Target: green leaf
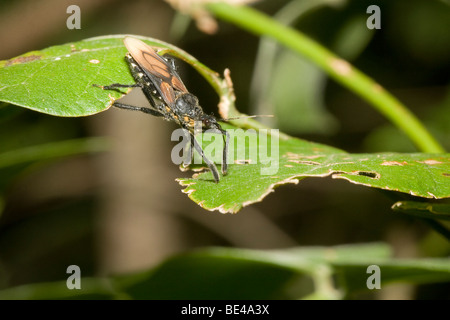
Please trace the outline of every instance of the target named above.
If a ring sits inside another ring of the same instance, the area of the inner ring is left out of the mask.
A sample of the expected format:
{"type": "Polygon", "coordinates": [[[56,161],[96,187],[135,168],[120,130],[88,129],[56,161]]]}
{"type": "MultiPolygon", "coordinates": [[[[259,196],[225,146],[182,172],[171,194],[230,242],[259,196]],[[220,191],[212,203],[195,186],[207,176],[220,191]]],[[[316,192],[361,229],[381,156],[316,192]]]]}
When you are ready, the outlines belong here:
{"type": "MultiPolygon", "coordinates": [[[[114,100],[124,96],[120,92],[93,87],[93,84],[102,85],[108,85],[114,83],[133,84],[134,80],[124,59],[127,50],[123,44],[123,35],[98,37],[72,43],[50,47],[41,51],[33,51],[12,59],[0,62],[0,100],[40,112],[57,116],[86,116],[103,111],[110,107],[114,100]]],[[[143,38],[148,44],[163,47],[171,47],[163,42],[147,38],[143,38]]]]}
{"type": "Polygon", "coordinates": [[[74,290],[69,290],[65,281],[38,283],[18,286],[0,291],[0,299],[5,300],[45,300],[64,299],[89,300],[110,299],[119,298],[116,293],[111,290],[111,287],[107,280],[99,278],[82,278],[82,290],[72,289],[74,290]]]}
{"type": "MultiPolygon", "coordinates": [[[[260,201],[278,186],[288,183],[296,183],[307,177],[331,177],[337,179],[344,179],[356,184],[393,191],[403,192],[419,197],[440,199],[450,197],[450,154],[429,154],[421,153],[405,154],[395,153],[373,154],[350,154],[335,148],[294,138],[279,138],[275,135],[268,136],[267,140],[261,139],[255,130],[249,130],[245,132],[241,130],[228,130],[231,135],[231,142],[235,147],[230,149],[231,155],[228,162],[229,166],[228,175],[222,177],[219,183],[214,183],[211,172],[207,172],[197,175],[192,178],[178,178],[179,183],[186,188],[182,191],[188,194],[191,199],[207,210],[218,210],[223,213],[235,213],[245,206],[260,201]],[[270,162],[264,163],[266,157],[270,162]]],[[[216,154],[215,161],[220,163],[220,155],[216,154]]]]}
{"type": "Polygon", "coordinates": [[[339,283],[345,288],[347,292],[353,292],[359,290],[367,289],[366,281],[371,274],[367,272],[368,265],[377,265],[380,269],[380,273],[381,289],[384,284],[399,283],[397,282],[422,284],[427,283],[446,282],[450,282],[450,259],[445,259],[432,258],[428,259],[374,259],[368,263],[352,262],[341,262],[333,263],[333,266],[336,271],[339,283]]]}
{"type": "Polygon", "coordinates": [[[397,212],[408,214],[422,218],[433,219],[450,220],[450,204],[436,203],[427,203],[411,201],[402,201],[395,203],[392,207],[392,209],[397,212]]]}
{"type": "Polygon", "coordinates": [[[308,296],[310,290],[318,296],[328,298],[342,298],[342,294],[336,295],[335,289],[351,294],[353,290],[367,289],[368,267],[375,264],[381,268],[381,284],[397,282],[419,283],[428,283],[450,281],[450,259],[393,259],[390,247],[381,243],[348,245],[330,247],[305,247],[277,250],[256,250],[232,248],[209,248],[171,257],[154,269],[143,272],[115,277],[111,280],[116,292],[134,299],[270,299],[279,298],[290,299],[308,296]],[[320,281],[328,281],[334,287],[332,277],[338,275],[338,288],[321,289],[320,281]],[[312,277],[313,285],[302,282],[303,277],[312,277]],[[330,273],[322,272],[323,268],[328,268],[330,273]]]}
{"type": "Polygon", "coordinates": [[[81,278],[81,290],[67,290],[66,281],[25,285],[0,291],[0,299],[228,299],[289,299],[308,298],[339,299],[358,290],[367,289],[367,280],[371,274],[367,272],[369,266],[376,265],[381,269],[380,278],[383,290],[384,284],[396,282],[421,283],[428,283],[450,281],[450,266],[449,259],[393,259],[391,247],[381,243],[327,247],[304,247],[276,250],[258,250],[227,248],[209,248],[172,256],[154,268],[141,272],[104,278],[81,278]],[[328,287],[322,285],[328,282],[328,287]]]}

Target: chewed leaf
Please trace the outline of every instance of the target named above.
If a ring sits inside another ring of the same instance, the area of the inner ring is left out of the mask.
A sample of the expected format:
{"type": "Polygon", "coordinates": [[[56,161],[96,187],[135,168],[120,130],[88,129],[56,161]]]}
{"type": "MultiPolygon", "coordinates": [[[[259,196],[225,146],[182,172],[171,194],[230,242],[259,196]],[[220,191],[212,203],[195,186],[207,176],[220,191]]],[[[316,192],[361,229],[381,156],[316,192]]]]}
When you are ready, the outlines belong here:
{"type": "MultiPolygon", "coordinates": [[[[244,144],[234,143],[240,147],[234,149],[235,159],[230,163],[228,175],[222,177],[219,183],[214,183],[210,172],[205,172],[190,179],[183,178],[178,180],[181,185],[185,187],[183,192],[188,194],[191,199],[207,210],[218,210],[223,213],[236,213],[243,207],[262,200],[278,186],[288,183],[296,183],[307,177],[330,177],[338,179],[345,179],[353,183],[381,189],[401,192],[420,197],[437,199],[450,197],[450,154],[403,154],[395,153],[373,154],[350,154],[334,148],[293,138],[278,141],[278,149],[270,147],[272,154],[266,152],[266,145],[273,142],[274,136],[266,141],[259,139],[256,144],[247,139],[244,144]],[[250,155],[240,162],[236,159],[236,155],[245,145],[245,154],[250,155]]],[[[234,139],[239,140],[239,134],[234,139]]]]}
{"type": "MultiPolygon", "coordinates": [[[[450,196],[450,154],[349,154],[336,148],[279,135],[276,130],[264,135],[264,130],[254,131],[234,130],[234,135],[231,141],[228,175],[222,178],[218,184],[214,183],[210,172],[196,174],[195,178],[178,180],[191,199],[206,209],[224,212],[237,212],[244,206],[260,201],[278,186],[287,183],[296,183],[307,177],[328,177],[345,179],[353,183],[371,187],[407,193],[419,197],[440,199],[450,196]]],[[[5,61],[0,61],[0,100],[37,111],[58,116],[86,116],[100,112],[110,107],[115,100],[122,97],[125,92],[101,89],[92,85],[109,85],[113,83],[132,84],[134,80],[124,59],[127,50],[122,42],[124,35],[94,38],[31,52],[5,61]]],[[[179,49],[158,40],[143,38],[148,44],[172,50],[179,53],[179,49]]],[[[200,73],[206,70],[198,61],[187,58],[200,73]]],[[[219,151],[210,159],[217,163],[221,161],[221,155],[219,151]]]]}

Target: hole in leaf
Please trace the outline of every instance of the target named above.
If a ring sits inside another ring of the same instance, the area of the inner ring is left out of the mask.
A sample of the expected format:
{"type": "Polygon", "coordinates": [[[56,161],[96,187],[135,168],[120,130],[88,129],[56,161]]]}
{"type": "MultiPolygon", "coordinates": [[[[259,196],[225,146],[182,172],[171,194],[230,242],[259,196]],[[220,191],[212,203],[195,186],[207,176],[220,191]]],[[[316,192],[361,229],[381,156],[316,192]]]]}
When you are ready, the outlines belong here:
{"type": "Polygon", "coordinates": [[[358,175],[363,176],[365,176],[373,179],[377,179],[379,178],[379,174],[374,172],[370,172],[360,171],[359,170],[358,175]]]}

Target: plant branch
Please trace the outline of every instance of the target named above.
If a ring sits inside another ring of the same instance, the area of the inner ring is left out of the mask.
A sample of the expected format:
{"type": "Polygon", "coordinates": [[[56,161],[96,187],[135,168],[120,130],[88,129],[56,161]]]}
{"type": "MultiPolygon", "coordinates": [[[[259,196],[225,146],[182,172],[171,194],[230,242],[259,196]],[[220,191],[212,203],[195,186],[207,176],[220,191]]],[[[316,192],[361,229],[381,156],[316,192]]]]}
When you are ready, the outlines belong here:
{"type": "Polygon", "coordinates": [[[212,2],[204,6],[208,11],[220,18],[258,35],[268,36],[312,61],[329,74],[332,78],[364,99],[405,133],[420,151],[431,153],[441,153],[445,150],[434,138],[417,118],[404,105],[372,79],[319,44],[298,31],[285,26],[252,8],[244,6],[234,6],[219,2],[212,2]]]}

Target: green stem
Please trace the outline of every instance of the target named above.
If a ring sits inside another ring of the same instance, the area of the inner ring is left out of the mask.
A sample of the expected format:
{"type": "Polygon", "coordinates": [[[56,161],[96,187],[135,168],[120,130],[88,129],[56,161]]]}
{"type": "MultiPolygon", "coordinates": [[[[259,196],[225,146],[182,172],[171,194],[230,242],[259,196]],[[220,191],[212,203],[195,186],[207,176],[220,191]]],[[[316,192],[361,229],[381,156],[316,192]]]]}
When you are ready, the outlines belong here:
{"type": "Polygon", "coordinates": [[[337,81],[351,90],[368,102],[405,133],[418,148],[424,152],[435,153],[446,152],[443,148],[426,129],[420,121],[400,102],[372,79],[322,46],[298,31],[285,26],[266,15],[246,6],[234,6],[223,3],[213,3],[206,4],[206,9],[218,17],[235,24],[253,33],[270,37],[289,48],[311,60],[337,81]]]}

